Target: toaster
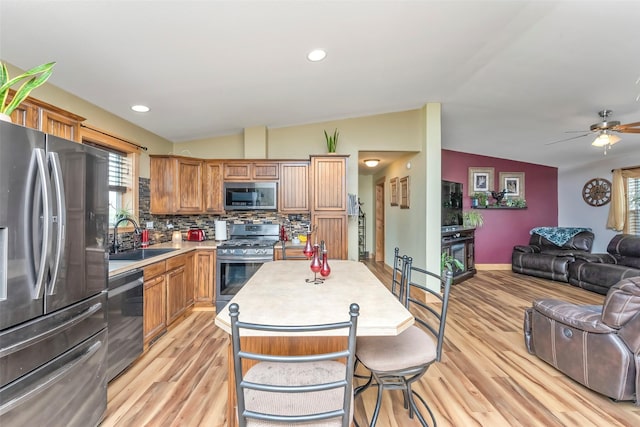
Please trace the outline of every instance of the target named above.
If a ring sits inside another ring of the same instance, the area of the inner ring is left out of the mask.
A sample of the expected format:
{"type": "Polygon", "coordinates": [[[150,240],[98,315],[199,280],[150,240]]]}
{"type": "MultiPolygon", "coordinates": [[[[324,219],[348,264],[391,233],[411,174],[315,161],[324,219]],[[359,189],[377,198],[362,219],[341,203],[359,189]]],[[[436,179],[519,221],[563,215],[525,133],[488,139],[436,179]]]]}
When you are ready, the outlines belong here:
{"type": "Polygon", "coordinates": [[[189,229],[187,232],[187,241],[204,241],[205,239],[205,234],[203,230],[202,229],[192,228],[194,229],[189,229]]]}

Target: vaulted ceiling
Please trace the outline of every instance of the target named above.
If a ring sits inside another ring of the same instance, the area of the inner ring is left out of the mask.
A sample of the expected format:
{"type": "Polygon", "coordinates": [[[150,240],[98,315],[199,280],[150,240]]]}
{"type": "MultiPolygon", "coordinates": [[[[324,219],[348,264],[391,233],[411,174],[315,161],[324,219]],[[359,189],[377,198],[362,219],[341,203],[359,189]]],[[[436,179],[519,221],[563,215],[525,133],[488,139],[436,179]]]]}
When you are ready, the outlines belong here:
{"type": "MultiPolygon", "coordinates": [[[[51,60],[58,61],[50,83],[165,138],[177,142],[241,132],[244,128],[263,125],[272,128],[419,108],[427,102],[442,102],[443,148],[553,166],[566,166],[597,161],[604,151],[591,146],[592,136],[550,145],[546,143],[577,135],[564,132],[586,130],[599,120],[598,111],[607,108],[614,111],[613,119],[623,123],[640,121],[640,1],[370,1],[136,1],[114,0],[67,1],[1,0],[0,5],[0,59],[24,70],[51,60]],[[327,50],[326,60],[316,63],[306,60],[306,53],[319,47],[327,50]],[[149,114],[134,113],[129,106],[140,103],[151,106],[149,114]]],[[[640,134],[625,134],[607,155],[627,157],[640,154],[640,134]]]]}

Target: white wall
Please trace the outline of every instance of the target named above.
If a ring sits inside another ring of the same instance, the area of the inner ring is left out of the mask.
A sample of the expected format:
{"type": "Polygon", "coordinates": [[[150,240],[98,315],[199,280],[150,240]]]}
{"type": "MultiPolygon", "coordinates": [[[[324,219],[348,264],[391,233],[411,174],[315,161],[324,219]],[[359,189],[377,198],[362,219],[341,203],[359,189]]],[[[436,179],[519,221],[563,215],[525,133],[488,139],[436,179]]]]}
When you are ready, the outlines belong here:
{"type": "MultiPolygon", "coordinates": [[[[615,146],[608,153],[592,163],[574,168],[558,168],[558,207],[559,211],[558,220],[558,226],[577,226],[590,227],[595,235],[594,246],[591,252],[598,253],[605,253],[608,242],[619,232],[605,228],[610,205],[595,207],[587,204],[582,197],[582,190],[585,183],[593,178],[603,178],[612,181],[611,169],[640,165],[640,156],[635,158],[615,156],[615,146]]],[[[628,144],[634,141],[627,141],[628,144]]]]}

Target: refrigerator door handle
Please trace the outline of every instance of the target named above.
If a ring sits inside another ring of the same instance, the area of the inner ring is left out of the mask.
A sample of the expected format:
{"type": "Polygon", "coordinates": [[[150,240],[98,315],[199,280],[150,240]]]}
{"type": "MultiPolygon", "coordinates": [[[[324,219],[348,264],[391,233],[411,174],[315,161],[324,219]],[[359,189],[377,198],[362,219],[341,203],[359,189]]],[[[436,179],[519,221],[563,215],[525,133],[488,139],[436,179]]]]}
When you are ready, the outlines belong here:
{"type": "Polygon", "coordinates": [[[58,154],[54,152],[49,152],[47,158],[51,167],[55,189],[55,200],[57,207],[57,218],[52,218],[52,222],[57,220],[58,228],[58,232],[56,237],[53,262],[50,266],[51,275],[49,293],[51,295],[55,294],[55,290],[61,261],[64,255],[66,235],[66,207],[65,192],[62,172],[58,154]]]}
{"type": "Polygon", "coordinates": [[[40,182],[43,214],[42,223],[42,243],[36,281],[32,298],[37,299],[41,298],[43,294],[46,277],[48,260],[52,249],[52,201],[48,170],[46,162],[46,155],[44,150],[38,148],[34,150],[34,156],[38,171],[38,175],[40,182]]]}

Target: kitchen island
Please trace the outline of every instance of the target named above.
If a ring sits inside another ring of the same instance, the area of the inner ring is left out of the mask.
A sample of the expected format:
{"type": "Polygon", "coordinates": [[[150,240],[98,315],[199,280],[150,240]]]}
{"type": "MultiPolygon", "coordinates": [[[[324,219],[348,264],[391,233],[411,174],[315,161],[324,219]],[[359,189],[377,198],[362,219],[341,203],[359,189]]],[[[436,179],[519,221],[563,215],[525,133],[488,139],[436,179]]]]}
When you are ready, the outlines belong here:
{"type": "MultiPolygon", "coordinates": [[[[348,317],[349,305],[356,302],[360,307],[357,336],[368,336],[397,335],[413,324],[413,317],[364,264],[354,261],[330,260],[331,274],[322,284],[307,283],[306,279],[314,278],[307,261],[287,260],[263,264],[256,273],[230,301],[239,305],[241,321],[279,325],[310,325],[345,321],[348,317]]],[[[251,336],[244,336],[242,340],[243,348],[249,351],[253,348],[267,346],[275,354],[304,354],[334,350],[344,346],[345,336],[330,336],[298,337],[293,334],[270,335],[259,331],[253,331],[251,336]]],[[[229,343],[229,379],[227,419],[230,425],[236,425],[235,402],[235,391],[232,350],[229,343]]],[[[216,317],[215,324],[226,332],[231,333],[228,305],[216,317]]]]}

